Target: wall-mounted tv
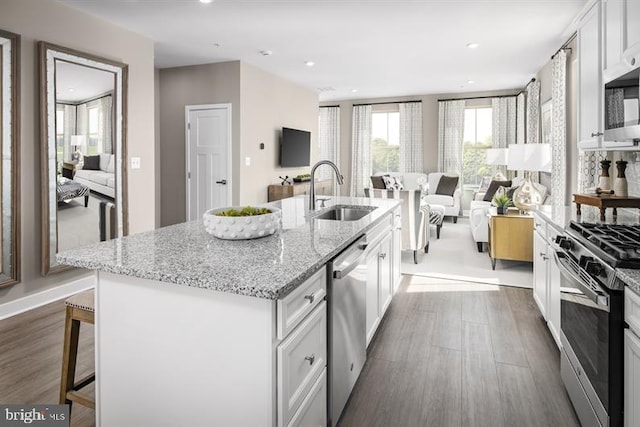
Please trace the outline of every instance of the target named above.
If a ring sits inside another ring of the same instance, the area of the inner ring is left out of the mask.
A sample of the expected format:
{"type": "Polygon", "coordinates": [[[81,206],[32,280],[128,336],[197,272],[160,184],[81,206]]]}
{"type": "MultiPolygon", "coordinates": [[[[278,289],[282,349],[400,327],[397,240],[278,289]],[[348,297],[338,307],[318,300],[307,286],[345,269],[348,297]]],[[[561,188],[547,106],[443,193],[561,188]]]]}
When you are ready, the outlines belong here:
{"type": "Polygon", "coordinates": [[[280,151],[280,167],[293,167],[310,166],[310,148],[311,132],[283,127],[282,131],[280,151]]]}

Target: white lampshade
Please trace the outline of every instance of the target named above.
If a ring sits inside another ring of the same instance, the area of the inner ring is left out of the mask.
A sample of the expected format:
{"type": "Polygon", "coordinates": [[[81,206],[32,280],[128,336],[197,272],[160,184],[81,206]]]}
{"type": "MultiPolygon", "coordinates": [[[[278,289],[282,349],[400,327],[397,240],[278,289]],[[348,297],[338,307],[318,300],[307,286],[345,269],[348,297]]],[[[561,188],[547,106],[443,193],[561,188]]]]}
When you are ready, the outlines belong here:
{"type": "Polygon", "coordinates": [[[70,144],[73,146],[80,147],[85,145],[85,135],[72,135],[71,137],[70,144]]]}
{"type": "Polygon", "coordinates": [[[536,143],[530,144],[510,144],[508,150],[508,160],[507,169],[512,170],[537,171],[544,172],[551,172],[551,148],[550,144],[536,143]]]}
{"type": "Polygon", "coordinates": [[[507,165],[508,161],[508,148],[491,148],[486,150],[486,164],[491,165],[507,165]]]}

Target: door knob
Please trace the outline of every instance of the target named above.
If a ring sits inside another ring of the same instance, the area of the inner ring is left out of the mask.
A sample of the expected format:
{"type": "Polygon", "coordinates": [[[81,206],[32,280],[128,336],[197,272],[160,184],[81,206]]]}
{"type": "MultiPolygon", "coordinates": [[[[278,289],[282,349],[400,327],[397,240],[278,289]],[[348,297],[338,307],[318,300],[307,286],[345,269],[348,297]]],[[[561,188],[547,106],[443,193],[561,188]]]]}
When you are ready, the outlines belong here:
{"type": "Polygon", "coordinates": [[[601,132],[593,132],[592,134],[591,132],[591,137],[596,137],[601,136],[604,134],[601,132]]]}
{"type": "Polygon", "coordinates": [[[224,179],[222,180],[216,181],[217,185],[218,184],[226,185],[227,183],[228,182],[224,179]]]}

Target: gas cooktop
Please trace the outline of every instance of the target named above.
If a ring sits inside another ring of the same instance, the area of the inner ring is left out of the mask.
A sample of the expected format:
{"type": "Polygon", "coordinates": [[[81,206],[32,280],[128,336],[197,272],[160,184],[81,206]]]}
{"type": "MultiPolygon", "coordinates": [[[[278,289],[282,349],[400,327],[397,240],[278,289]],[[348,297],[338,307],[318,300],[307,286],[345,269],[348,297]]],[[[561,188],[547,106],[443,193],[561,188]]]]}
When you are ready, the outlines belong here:
{"type": "Polygon", "coordinates": [[[586,245],[608,264],[613,267],[633,268],[640,269],[640,225],[603,224],[583,223],[571,221],[567,231],[579,242],[586,245]]]}

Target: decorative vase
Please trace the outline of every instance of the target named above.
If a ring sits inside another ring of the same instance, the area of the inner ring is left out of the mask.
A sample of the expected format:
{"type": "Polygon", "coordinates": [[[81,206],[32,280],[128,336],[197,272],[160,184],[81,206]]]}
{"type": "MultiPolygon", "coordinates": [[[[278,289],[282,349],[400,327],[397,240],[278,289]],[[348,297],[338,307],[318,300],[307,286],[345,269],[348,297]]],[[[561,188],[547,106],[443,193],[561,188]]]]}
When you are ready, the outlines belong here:
{"type": "Polygon", "coordinates": [[[241,210],[242,206],[231,206],[233,207],[217,208],[206,211],[203,215],[204,225],[207,232],[218,238],[226,240],[241,240],[252,239],[269,236],[280,230],[282,213],[280,209],[269,206],[268,209],[272,212],[267,214],[248,216],[218,216],[217,213],[230,209],[241,210]]]}
{"type": "Polygon", "coordinates": [[[528,211],[542,204],[543,198],[544,195],[539,191],[531,179],[531,172],[525,170],[524,175],[524,179],[520,186],[515,191],[513,195],[513,204],[521,211],[528,211]]]}
{"type": "Polygon", "coordinates": [[[497,207],[497,214],[502,215],[504,215],[507,211],[508,208],[502,207],[497,207]]]}
{"type": "Polygon", "coordinates": [[[618,174],[614,182],[614,195],[618,197],[628,197],[628,185],[625,173],[626,167],[628,162],[623,160],[616,161],[616,165],[618,172],[618,174]]]}
{"type": "Polygon", "coordinates": [[[606,159],[600,162],[601,166],[601,174],[600,174],[598,187],[603,191],[611,191],[611,182],[609,173],[609,169],[612,162],[606,159]]]}

